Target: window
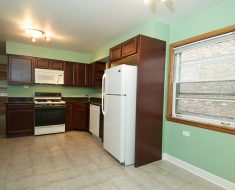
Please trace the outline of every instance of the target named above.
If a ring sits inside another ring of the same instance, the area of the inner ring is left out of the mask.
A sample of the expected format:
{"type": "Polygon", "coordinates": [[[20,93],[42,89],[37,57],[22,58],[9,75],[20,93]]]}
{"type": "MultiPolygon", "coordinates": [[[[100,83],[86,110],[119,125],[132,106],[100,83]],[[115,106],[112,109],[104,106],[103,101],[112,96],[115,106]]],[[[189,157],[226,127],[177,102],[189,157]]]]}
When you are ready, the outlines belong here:
{"type": "Polygon", "coordinates": [[[235,32],[229,32],[224,34],[205,39],[179,46],[173,45],[171,49],[172,64],[171,89],[169,90],[171,94],[170,98],[173,99],[169,102],[173,105],[167,107],[170,109],[170,114],[172,118],[177,118],[182,121],[183,120],[191,121],[193,126],[195,123],[201,123],[219,128],[226,128],[231,130],[235,130],[235,32]]]}

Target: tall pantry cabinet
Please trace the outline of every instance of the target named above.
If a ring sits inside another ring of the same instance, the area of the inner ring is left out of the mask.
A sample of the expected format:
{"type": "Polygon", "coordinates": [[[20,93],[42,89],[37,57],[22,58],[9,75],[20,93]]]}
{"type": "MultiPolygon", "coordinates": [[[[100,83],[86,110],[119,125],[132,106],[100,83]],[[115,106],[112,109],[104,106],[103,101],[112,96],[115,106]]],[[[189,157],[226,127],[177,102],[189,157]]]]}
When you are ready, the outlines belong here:
{"type": "Polygon", "coordinates": [[[136,119],[136,132],[135,161],[135,166],[137,167],[162,159],[162,138],[163,116],[163,107],[164,85],[165,61],[166,42],[161,40],[156,39],[141,35],[139,35],[110,49],[110,67],[120,64],[124,64],[137,65],[138,69],[137,78],[137,86],[136,119]]]}

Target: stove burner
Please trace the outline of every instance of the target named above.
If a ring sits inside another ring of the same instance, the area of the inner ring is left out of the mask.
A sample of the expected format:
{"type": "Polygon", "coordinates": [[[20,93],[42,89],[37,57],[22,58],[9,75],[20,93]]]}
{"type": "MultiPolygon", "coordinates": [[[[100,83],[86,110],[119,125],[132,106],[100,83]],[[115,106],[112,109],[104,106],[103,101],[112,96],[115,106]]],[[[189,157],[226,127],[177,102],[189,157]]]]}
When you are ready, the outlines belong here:
{"type": "Polygon", "coordinates": [[[34,95],[34,103],[38,105],[62,105],[66,103],[62,100],[61,93],[37,93],[37,91],[34,95]]]}

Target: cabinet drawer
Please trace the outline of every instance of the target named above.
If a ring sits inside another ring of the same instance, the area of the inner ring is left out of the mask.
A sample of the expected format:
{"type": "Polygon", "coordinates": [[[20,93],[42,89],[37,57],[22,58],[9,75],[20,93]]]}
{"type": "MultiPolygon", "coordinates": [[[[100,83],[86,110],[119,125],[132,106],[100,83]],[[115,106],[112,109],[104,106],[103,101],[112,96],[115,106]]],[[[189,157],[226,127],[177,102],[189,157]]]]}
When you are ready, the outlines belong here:
{"type": "Polygon", "coordinates": [[[137,48],[138,50],[137,45],[138,41],[138,37],[135,37],[123,43],[122,44],[122,57],[124,57],[138,53],[137,52],[137,48]]]}
{"type": "Polygon", "coordinates": [[[74,103],[74,108],[77,109],[89,109],[89,103],[74,103]]]}
{"type": "Polygon", "coordinates": [[[7,106],[7,110],[34,110],[34,104],[33,103],[31,104],[25,104],[11,103],[9,104],[8,102],[7,106]]]}

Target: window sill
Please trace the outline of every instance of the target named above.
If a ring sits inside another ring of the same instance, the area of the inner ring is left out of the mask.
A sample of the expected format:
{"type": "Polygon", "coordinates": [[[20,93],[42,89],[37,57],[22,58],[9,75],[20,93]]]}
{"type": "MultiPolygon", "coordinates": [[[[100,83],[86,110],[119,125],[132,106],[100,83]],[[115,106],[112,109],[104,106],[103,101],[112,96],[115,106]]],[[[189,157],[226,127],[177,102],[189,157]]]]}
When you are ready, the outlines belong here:
{"type": "Polygon", "coordinates": [[[168,116],[167,119],[169,121],[183,124],[188,125],[189,125],[201,128],[212,130],[216,131],[230,134],[234,134],[235,136],[235,129],[230,128],[218,125],[214,125],[210,124],[197,122],[183,119],[178,118],[170,116],[168,116]]]}

